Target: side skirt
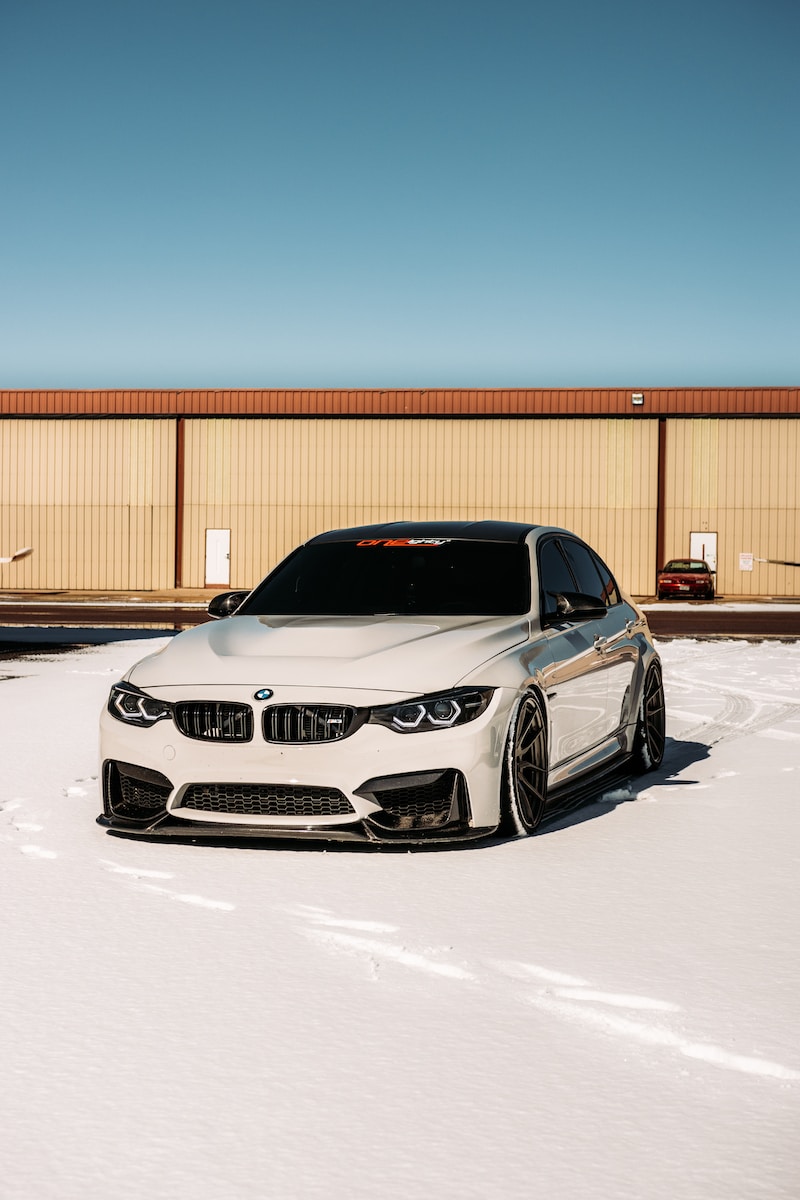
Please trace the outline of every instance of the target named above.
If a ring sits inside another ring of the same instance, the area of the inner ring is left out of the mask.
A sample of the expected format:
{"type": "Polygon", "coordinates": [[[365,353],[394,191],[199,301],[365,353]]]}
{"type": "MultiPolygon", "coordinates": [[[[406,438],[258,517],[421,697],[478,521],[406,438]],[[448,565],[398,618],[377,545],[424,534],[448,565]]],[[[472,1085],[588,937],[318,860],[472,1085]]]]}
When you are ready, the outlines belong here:
{"type": "Polygon", "coordinates": [[[621,783],[632,778],[630,757],[626,755],[615,759],[606,769],[591,776],[549,791],[543,822],[551,817],[564,814],[575,810],[591,800],[596,798],[614,784],[621,783]]]}

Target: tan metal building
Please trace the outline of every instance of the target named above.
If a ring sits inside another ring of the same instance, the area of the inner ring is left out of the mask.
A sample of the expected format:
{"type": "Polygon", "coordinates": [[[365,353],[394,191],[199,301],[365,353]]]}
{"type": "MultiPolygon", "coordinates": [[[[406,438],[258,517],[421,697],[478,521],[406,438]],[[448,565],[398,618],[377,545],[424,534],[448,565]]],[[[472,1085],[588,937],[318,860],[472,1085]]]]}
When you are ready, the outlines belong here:
{"type": "Polygon", "coordinates": [[[0,567],[0,587],[8,589],[160,590],[176,587],[250,587],[296,543],[323,529],[390,519],[493,518],[560,524],[586,537],[613,566],[623,586],[638,596],[654,593],[656,567],[669,557],[702,553],[715,560],[720,594],[800,594],[800,569],[756,560],[800,561],[800,388],[749,389],[493,389],[334,391],[0,391],[0,554],[31,544],[36,553],[22,562],[0,567]]]}

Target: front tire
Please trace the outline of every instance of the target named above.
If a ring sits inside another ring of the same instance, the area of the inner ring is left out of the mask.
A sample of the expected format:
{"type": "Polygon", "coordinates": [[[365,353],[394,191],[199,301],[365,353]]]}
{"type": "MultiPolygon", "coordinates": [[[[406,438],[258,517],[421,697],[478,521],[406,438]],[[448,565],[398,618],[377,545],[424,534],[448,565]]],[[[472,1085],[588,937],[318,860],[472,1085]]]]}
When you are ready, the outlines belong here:
{"type": "Polygon", "coordinates": [[[637,774],[657,769],[664,757],[666,717],[662,674],[659,665],[653,663],[648,669],[644,684],[635,734],[632,761],[637,774]]]}
{"type": "Polygon", "coordinates": [[[531,692],[524,695],[518,705],[508,737],[501,801],[501,818],[499,833],[510,836],[526,835],[533,832],[543,816],[546,804],[548,769],[547,720],[543,703],[538,694],[531,692]]]}

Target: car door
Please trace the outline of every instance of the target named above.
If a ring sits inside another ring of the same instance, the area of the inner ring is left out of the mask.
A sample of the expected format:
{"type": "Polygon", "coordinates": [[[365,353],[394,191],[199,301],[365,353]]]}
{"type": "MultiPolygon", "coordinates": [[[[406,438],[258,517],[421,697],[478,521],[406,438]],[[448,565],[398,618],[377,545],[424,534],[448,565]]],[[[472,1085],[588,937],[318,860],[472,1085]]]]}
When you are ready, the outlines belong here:
{"type": "MultiPolygon", "coordinates": [[[[537,555],[540,592],[540,610],[550,661],[543,670],[550,717],[550,755],[551,783],[559,782],[558,768],[601,743],[608,730],[608,704],[607,657],[596,643],[602,622],[597,620],[579,621],[559,616],[556,596],[581,590],[556,536],[540,542],[537,555]]],[[[599,594],[599,583],[594,590],[599,594]]]]}
{"type": "Polygon", "coordinates": [[[579,591],[602,598],[607,608],[606,617],[600,622],[594,644],[603,659],[607,693],[605,736],[616,735],[627,718],[627,702],[639,654],[638,644],[631,638],[636,618],[633,610],[622,600],[613,577],[603,562],[588,546],[574,538],[562,538],[560,544],[571,569],[579,584],[579,591]]]}

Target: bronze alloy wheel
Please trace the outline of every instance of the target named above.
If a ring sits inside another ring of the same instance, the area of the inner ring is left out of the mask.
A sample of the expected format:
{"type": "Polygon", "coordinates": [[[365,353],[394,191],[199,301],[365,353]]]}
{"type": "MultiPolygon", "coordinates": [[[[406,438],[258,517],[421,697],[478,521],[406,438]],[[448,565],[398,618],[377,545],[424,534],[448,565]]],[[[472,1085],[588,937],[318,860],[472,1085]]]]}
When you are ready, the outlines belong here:
{"type": "Polygon", "coordinates": [[[649,771],[657,768],[663,760],[665,745],[665,728],[666,722],[664,690],[661,671],[658,665],[654,664],[649,667],[645,680],[634,744],[634,762],[641,771],[649,771]]]}
{"type": "Polygon", "coordinates": [[[520,701],[509,738],[504,792],[505,810],[501,831],[511,833],[532,833],[541,819],[545,808],[548,770],[547,735],[546,718],[542,702],[536,694],[528,693],[520,701]]]}

